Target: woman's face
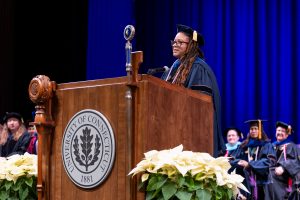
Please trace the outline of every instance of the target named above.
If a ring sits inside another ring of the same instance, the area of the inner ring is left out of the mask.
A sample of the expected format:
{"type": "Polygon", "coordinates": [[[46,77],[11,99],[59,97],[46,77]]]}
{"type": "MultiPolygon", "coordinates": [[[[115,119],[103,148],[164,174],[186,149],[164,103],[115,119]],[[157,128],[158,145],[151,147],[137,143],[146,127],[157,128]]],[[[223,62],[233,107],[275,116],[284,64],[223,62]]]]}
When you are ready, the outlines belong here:
{"type": "Polygon", "coordinates": [[[189,37],[184,34],[185,33],[180,32],[178,33],[177,33],[175,37],[172,45],[173,55],[173,56],[177,58],[181,58],[185,53],[187,49],[189,41],[190,40],[189,37]]]}
{"type": "Polygon", "coordinates": [[[250,129],[250,137],[253,138],[258,138],[258,127],[256,126],[251,126],[250,129]]]}
{"type": "Polygon", "coordinates": [[[229,130],[227,134],[227,140],[229,144],[234,144],[238,142],[239,141],[239,137],[237,132],[234,130],[229,130]]]}
{"type": "Polygon", "coordinates": [[[19,119],[12,117],[8,119],[7,122],[7,126],[9,130],[13,133],[16,133],[14,132],[18,131],[19,128],[21,124],[20,123],[19,119]]]}
{"type": "Polygon", "coordinates": [[[280,141],[278,142],[285,140],[288,136],[287,131],[286,129],[279,126],[279,127],[276,128],[276,137],[277,141],[280,141]]]}

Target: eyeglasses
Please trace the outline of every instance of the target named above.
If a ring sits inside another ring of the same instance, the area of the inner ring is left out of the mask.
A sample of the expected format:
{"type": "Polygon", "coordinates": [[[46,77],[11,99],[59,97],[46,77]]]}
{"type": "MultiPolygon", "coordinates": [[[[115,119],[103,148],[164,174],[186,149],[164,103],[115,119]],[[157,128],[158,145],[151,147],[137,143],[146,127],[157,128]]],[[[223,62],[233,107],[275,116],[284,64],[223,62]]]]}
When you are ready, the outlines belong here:
{"type": "Polygon", "coordinates": [[[170,43],[171,41],[171,46],[174,46],[174,44],[177,46],[181,47],[183,43],[187,44],[190,42],[178,41],[171,40],[170,43]]]}

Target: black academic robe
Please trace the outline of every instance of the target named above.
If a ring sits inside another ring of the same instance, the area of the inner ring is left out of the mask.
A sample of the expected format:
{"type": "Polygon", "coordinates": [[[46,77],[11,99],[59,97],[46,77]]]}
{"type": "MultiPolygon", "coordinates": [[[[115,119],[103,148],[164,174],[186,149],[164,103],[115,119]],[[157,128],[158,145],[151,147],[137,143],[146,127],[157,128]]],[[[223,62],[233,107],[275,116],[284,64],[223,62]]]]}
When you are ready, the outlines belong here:
{"type": "Polygon", "coordinates": [[[275,151],[271,143],[266,141],[251,140],[245,147],[239,146],[231,155],[234,159],[230,162],[233,168],[236,168],[236,172],[245,178],[243,183],[252,194],[243,193],[249,199],[257,200],[271,199],[267,196],[266,190],[268,189],[267,186],[271,181],[269,170],[270,167],[273,166],[276,160],[276,156],[275,151]],[[241,166],[237,164],[240,160],[244,160],[248,162],[249,166],[245,169],[241,166]]]}
{"type": "MultiPolygon", "coordinates": [[[[237,167],[237,165],[235,159],[237,148],[239,148],[240,144],[239,143],[236,147],[236,148],[228,150],[227,148],[225,154],[218,155],[220,156],[229,157],[229,162],[231,163],[231,167],[228,171],[229,174],[235,171],[235,173],[240,175],[244,177],[244,169],[241,167],[237,167]]],[[[250,195],[246,191],[240,190],[240,195],[241,193],[244,197],[248,197],[250,195]]],[[[243,185],[247,188],[249,188],[249,184],[246,179],[243,180],[243,185]]]]}
{"type": "Polygon", "coordinates": [[[27,131],[23,133],[18,140],[18,141],[13,140],[13,138],[12,137],[8,137],[7,141],[4,145],[0,145],[0,157],[7,157],[15,154],[19,154],[21,155],[25,153],[29,144],[30,140],[30,135],[27,131]]]}
{"type": "MultiPolygon", "coordinates": [[[[219,152],[225,152],[226,149],[222,134],[221,123],[221,101],[220,94],[217,81],[214,73],[207,63],[199,57],[197,57],[193,64],[190,72],[185,83],[185,88],[193,88],[193,86],[202,85],[206,86],[211,89],[214,109],[214,156],[218,156],[219,152]]],[[[168,81],[168,77],[173,76],[176,72],[180,64],[180,60],[176,60],[173,64],[171,68],[162,75],[162,79],[168,81]]]]}
{"type": "MultiPolygon", "coordinates": [[[[273,183],[269,185],[269,190],[271,199],[274,200],[280,200],[287,199],[290,194],[292,190],[292,185],[289,184],[293,182],[295,183],[296,181],[297,175],[300,171],[300,167],[298,155],[298,147],[292,142],[288,139],[287,139],[283,141],[278,143],[278,142],[273,143],[277,156],[277,161],[274,167],[271,168],[271,173],[273,181],[273,183]],[[275,167],[279,167],[280,166],[284,169],[284,173],[283,174],[279,176],[275,174],[275,167]]],[[[298,198],[294,197],[291,199],[299,199],[299,194],[297,194],[298,198]]],[[[295,191],[295,187],[293,187],[294,189],[295,191]]]]}
{"type": "Polygon", "coordinates": [[[292,180],[292,190],[289,196],[288,200],[300,200],[300,172],[298,172],[292,180]]]}

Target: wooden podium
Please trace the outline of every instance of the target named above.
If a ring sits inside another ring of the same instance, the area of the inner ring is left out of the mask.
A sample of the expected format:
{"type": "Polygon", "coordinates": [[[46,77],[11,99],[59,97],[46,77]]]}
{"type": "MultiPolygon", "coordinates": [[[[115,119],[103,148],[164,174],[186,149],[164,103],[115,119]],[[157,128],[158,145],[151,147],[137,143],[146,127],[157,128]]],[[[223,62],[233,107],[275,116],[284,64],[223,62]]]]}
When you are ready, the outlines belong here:
{"type": "Polygon", "coordinates": [[[155,77],[146,75],[135,75],[131,81],[126,77],[78,82],[57,84],[45,76],[36,76],[29,85],[29,96],[37,104],[35,122],[39,134],[38,163],[38,199],[84,199],[127,200],[144,199],[144,194],[137,191],[138,177],[131,178],[127,176],[130,170],[144,157],[144,153],[153,149],[159,150],[172,148],[183,143],[184,150],[213,153],[213,106],[211,97],[202,93],[170,84],[155,77]],[[62,140],[64,132],[69,121],[76,113],[85,109],[92,109],[102,113],[112,125],[115,141],[115,156],[113,166],[108,176],[103,183],[92,189],[85,189],[75,185],[68,176],[62,163],[62,140]],[[128,97],[128,90],[132,92],[128,97]]]}

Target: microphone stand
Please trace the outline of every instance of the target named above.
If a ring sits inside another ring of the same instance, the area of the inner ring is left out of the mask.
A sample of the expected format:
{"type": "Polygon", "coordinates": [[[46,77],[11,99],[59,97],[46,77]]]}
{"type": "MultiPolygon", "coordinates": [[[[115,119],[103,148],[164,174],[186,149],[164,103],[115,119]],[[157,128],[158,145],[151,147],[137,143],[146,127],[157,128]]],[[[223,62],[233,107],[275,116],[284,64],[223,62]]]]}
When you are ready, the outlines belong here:
{"type": "MultiPolygon", "coordinates": [[[[131,170],[132,169],[133,157],[132,145],[133,141],[133,132],[132,134],[133,126],[133,103],[132,94],[134,89],[131,87],[130,83],[132,83],[132,54],[131,56],[132,50],[132,45],[130,41],[133,39],[135,32],[135,28],[131,25],[127,25],[124,30],[124,36],[125,40],[127,40],[125,47],[126,57],[126,69],[128,81],[128,85],[127,83],[128,88],[125,94],[127,115],[127,143],[126,149],[128,158],[126,168],[125,166],[126,172],[127,175],[131,170]]],[[[132,199],[132,195],[134,194],[133,188],[133,184],[129,177],[126,177],[126,192],[125,199],[127,200],[132,199]]]]}

